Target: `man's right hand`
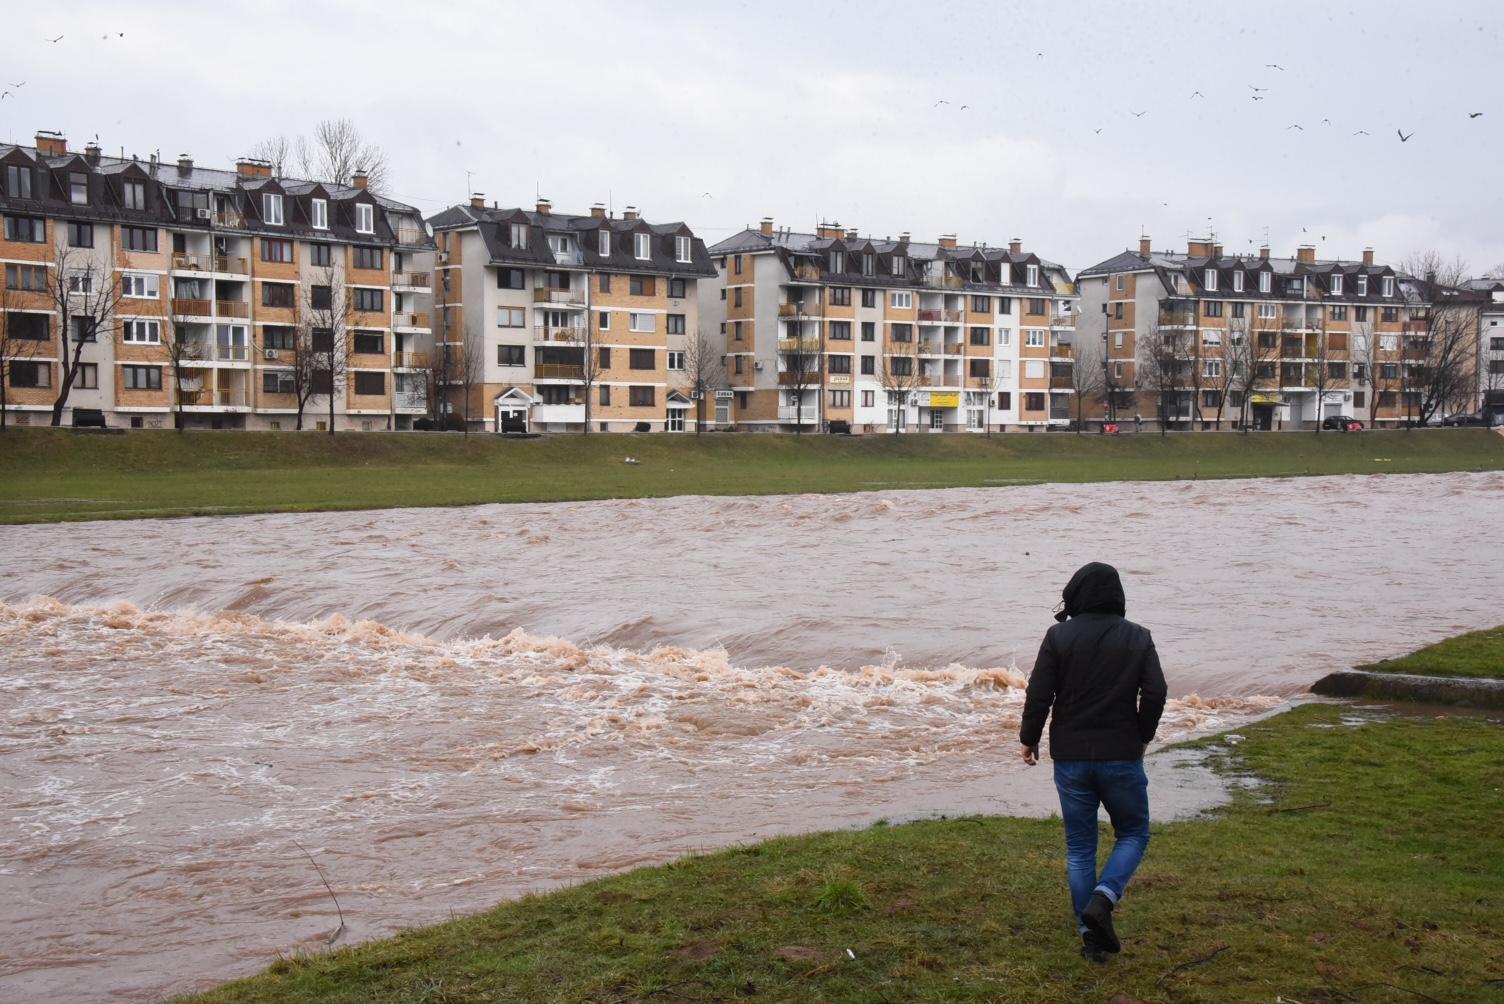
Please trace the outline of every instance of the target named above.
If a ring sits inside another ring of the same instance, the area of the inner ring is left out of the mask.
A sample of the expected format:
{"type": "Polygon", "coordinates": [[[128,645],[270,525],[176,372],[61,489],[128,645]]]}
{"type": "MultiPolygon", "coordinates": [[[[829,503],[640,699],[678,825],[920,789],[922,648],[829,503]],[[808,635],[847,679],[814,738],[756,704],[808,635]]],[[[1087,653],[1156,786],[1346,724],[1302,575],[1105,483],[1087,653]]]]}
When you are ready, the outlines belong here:
{"type": "Polygon", "coordinates": [[[1034,746],[1022,745],[1021,755],[1026,765],[1031,766],[1036,765],[1038,761],[1038,747],[1034,746]]]}

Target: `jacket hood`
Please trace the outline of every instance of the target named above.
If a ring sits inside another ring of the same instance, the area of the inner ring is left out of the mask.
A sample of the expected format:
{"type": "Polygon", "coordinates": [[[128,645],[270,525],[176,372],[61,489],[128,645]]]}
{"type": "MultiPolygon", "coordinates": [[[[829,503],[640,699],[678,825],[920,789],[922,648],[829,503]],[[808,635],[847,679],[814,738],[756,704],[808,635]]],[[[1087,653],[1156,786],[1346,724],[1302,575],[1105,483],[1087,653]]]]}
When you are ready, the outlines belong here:
{"type": "Polygon", "coordinates": [[[1118,572],[1113,566],[1099,562],[1090,562],[1076,571],[1062,592],[1063,609],[1055,614],[1056,621],[1064,621],[1068,618],[1091,612],[1110,613],[1125,617],[1125,596],[1118,572]]]}

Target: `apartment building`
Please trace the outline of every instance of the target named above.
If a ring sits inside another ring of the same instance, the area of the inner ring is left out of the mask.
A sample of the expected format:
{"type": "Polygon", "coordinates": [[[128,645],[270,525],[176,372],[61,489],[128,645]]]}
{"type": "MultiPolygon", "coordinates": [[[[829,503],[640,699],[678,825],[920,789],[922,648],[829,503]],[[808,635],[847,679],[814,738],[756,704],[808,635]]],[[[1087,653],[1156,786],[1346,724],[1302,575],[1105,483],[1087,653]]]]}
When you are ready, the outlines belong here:
{"type": "Polygon", "coordinates": [[[718,278],[702,292],[701,311],[725,350],[725,388],[717,392],[715,426],[754,431],[845,428],[858,432],[919,430],[936,431],[1035,430],[1068,423],[1072,414],[1072,360],[1076,295],[1066,269],[1023,249],[1018,239],[1002,247],[960,244],[953,234],[932,243],[866,236],[835,223],[820,224],[812,234],[781,228],[768,218],[751,227],[711,247],[718,278]]]}
{"type": "Polygon", "coordinates": [[[0,145],[0,260],[4,265],[3,307],[11,352],[6,392],[16,424],[45,424],[67,382],[63,424],[91,420],[128,428],[172,428],[180,414],[184,426],[221,429],[293,429],[304,396],[304,428],[326,428],[332,391],[336,429],[404,429],[429,412],[422,373],[431,341],[429,322],[431,239],[417,210],[370,191],[359,172],[348,185],[275,176],[270,163],[246,158],[230,169],[205,168],[184,155],[174,163],[106,156],[94,142],[75,153],[57,133],[38,132],[34,146],[0,145]],[[307,348],[323,341],[341,346],[337,363],[307,371],[307,348]],[[306,372],[320,392],[308,397],[293,393],[294,371],[306,372]],[[75,303],[108,304],[97,316],[75,303]],[[80,363],[68,381],[73,350],[80,363]]]}
{"type": "Polygon", "coordinates": [[[1477,303],[1479,335],[1477,350],[1478,354],[1476,366],[1480,412],[1488,423],[1495,426],[1504,425],[1504,280],[1492,278],[1480,278],[1469,282],[1466,289],[1471,299],[1477,303]]]}
{"type": "Polygon", "coordinates": [[[598,203],[585,216],[555,212],[548,200],[538,200],[533,209],[498,207],[477,193],[467,205],[456,205],[429,218],[436,239],[435,336],[440,349],[459,361],[450,380],[451,409],[474,429],[567,432],[585,429],[615,432],[694,431],[696,410],[686,373],[686,357],[700,333],[699,283],[716,274],[703,243],[684,222],[650,223],[630,206],[619,217],[598,203]]]}
{"type": "Polygon", "coordinates": [[[1374,259],[1373,249],[1365,249],[1360,260],[1318,260],[1313,246],[1301,246],[1292,258],[1273,257],[1266,245],[1255,255],[1228,254],[1214,239],[1189,240],[1185,252],[1156,251],[1145,236],[1136,251],[1129,249],[1078,274],[1081,303],[1080,337],[1095,337],[1105,342],[1106,391],[1097,404],[1097,416],[1201,428],[1236,424],[1246,411],[1248,424],[1258,428],[1311,428],[1328,416],[1346,415],[1376,426],[1403,423],[1419,404],[1432,309],[1423,284],[1374,259]]]}

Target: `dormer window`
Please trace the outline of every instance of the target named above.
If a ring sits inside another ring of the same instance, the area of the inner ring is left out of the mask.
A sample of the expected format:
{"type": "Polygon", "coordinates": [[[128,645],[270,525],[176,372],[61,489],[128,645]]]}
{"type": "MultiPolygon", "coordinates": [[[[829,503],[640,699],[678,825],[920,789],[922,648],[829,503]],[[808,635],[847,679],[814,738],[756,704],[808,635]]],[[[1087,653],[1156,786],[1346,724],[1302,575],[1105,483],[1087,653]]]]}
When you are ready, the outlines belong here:
{"type": "Polygon", "coordinates": [[[1241,270],[1232,272],[1233,288],[1234,292],[1243,292],[1245,287],[1245,272],[1241,270]]]}
{"type": "Polygon", "coordinates": [[[33,171],[29,165],[7,165],[5,169],[5,194],[14,199],[30,199],[32,195],[32,183],[33,171]]]}
{"type": "Polygon", "coordinates": [[[1218,274],[1216,269],[1212,268],[1208,268],[1204,270],[1204,288],[1209,291],[1215,291],[1218,287],[1218,274]]]}
{"type": "Polygon", "coordinates": [[[690,263],[692,259],[692,243],[691,238],[684,236],[675,236],[675,245],[676,261],[682,263],[690,263]]]}
{"type": "Polygon", "coordinates": [[[877,256],[870,251],[864,251],[862,254],[862,275],[877,275],[877,256]]]}
{"type": "Polygon", "coordinates": [[[355,206],[355,228],[357,232],[367,234],[374,234],[374,206],[370,204],[358,203],[355,206]]]}
{"type": "Polygon", "coordinates": [[[1338,274],[1333,274],[1331,281],[1331,292],[1333,296],[1340,296],[1343,292],[1343,284],[1344,280],[1342,275],[1338,274]]]}
{"type": "Polygon", "coordinates": [[[844,251],[834,250],[830,252],[829,261],[829,270],[833,273],[842,273],[846,272],[845,255],[844,251]]]}
{"type": "Polygon", "coordinates": [[[893,276],[901,276],[905,275],[906,269],[906,260],[905,256],[894,254],[891,260],[891,272],[893,276]]]}
{"type": "Polygon", "coordinates": [[[145,183],[138,180],[128,180],[123,183],[124,208],[136,210],[145,210],[145,183]]]}
{"type": "Polygon", "coordinates": [[[611,253],[611,235],[608,229],[602,228],[598,234],[598,253],[601,258],[609,257],[611,253]]]}
{"type": "Polygon", "coordinates": [[[283,199],[280,194],[264,193],[262,209],[263,222],[270,225],[282,225],[284,221],[283,212],[283,199]]]}
{"type": "Polygon", "coordinates": [[[651,242],[650,235],[643,233],[636,233],[634,236],[634,257],[639,260],[649,260],[651,256],[651,242]]]}
{"type": "Polygon", "coordinates": [[[1268,271],[1262,271],[1259,275],[1259,291],[1262,293],[1270,293],[1272,285],[1272,273],[1268,271]]]}
{"type": "Polygon", "coordinates": [[[1357,278],[1357,295],[1366,297],[1368,294],[1368,276],[1361,274],[1357,278]]]}
{"type": "Polygon", "coordinates": [[[1384,276],[1382,279],[1382,296],[1391,298],[1394,294],[1394,280],[1392,276],[1384,276]]]}
{"type": "Polygon", "coordinates": [[[80,172],[75,172],[69,174],[70,184],[70,202],[74,205],[88,205],[88,192],[87,175],[80,172]]]}
{"type": "Polygon", "coordinates": [[[1034,287],[1039,285],[1039,266],[1035,264],[1029,264],[1026,268],[1026,285],[1034,287]]]}
{"type": "Polygon", "coordinates": [[[328,208],[326,199],[316,198],[311,200],[311,224],[314,229],[328,230],[328,208]]]}
{"type": "Polygon", "coordinates": [[[522,249],[527,249],[529,246],[529,233],[530,229],[526,224],[516,223],[510,224],[510,244],[513,248],[522,249]]]}

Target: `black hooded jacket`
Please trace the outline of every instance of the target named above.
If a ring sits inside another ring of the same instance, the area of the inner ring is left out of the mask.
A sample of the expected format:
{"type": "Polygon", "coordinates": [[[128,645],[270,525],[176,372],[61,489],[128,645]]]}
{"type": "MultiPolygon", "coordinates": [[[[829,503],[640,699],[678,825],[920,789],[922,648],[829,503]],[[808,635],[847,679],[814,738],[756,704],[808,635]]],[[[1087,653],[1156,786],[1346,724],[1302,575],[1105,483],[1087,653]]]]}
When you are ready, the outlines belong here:
{"type": "Polygon", "coordinates": [[[1117,571],[1110,565],[1094,562],[1079,568],[1063,591],[1064,608],[1044,638],[1028,684],[1020,734],[1022,744],[1037,747],[1048,715],[1050,719],[1050,757],[1059,760],[1130,760],[1142,758],[1144,746],[1154,737],[1168,691],[1149,630],[1125,619],[1125,597],[1117,571]]]}

